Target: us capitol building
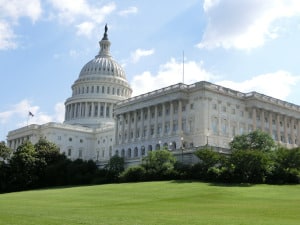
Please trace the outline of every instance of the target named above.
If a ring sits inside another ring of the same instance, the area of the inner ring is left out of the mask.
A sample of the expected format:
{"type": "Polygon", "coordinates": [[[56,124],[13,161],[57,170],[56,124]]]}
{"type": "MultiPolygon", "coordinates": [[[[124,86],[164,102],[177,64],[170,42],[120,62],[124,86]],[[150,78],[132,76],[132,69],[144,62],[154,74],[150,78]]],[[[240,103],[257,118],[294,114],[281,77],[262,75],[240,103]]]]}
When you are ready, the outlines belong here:
{"type": "Polygon", "coordinates": [[[83,66],[78,78],[72,86],[72,96],[65,101],[65,123],[56,123],[52,122],[41,125],[32,124],[9,132],[7,136],[7,145],[14,150],[26,140],[35,143],[42,137],[57,144],[61,152],[71,159],[95,160],[99,166],[104,165],[114,154],[124,157],[127,165],[140,163],[142,158],[150,151],[161,149],[169,149],[178,158],[187,162],[193,162],[192,152],[202,146],[211,146],[218,151],[228,151],[229,143],[235,135],[244,134],[258,129],[269,133],[275,141],[289,148],[300,146],[300,106],[264,95],[256,92],[244,93],[203,81],[188,85],[181,83],[170,86],[131,98],[132,91],[123,69],[110,55],[110,42],[107,35],[107,26],[105,32],[100,43],[100,51],[94,58],[83,66]]]}

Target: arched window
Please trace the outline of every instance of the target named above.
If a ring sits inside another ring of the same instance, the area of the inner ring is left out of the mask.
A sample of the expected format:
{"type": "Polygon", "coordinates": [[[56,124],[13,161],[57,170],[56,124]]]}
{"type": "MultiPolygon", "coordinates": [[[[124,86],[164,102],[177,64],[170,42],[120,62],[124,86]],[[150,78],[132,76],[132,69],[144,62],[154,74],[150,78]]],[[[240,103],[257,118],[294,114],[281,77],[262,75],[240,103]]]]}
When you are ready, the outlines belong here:
{"type": "Polygon", "coordinates": [[[121,157],[123,157],[124,159],[125,155],[125,150],[123,148],[121,151],[121,157]]]}
{"type": "Polygon", "coordinates": [[[145,154],[145,146],[142,146],[141,149],[141,155],[144,156],[145,154]]]}
{"type": "Polygon", "coordinates": [[[148,151],[152,151],[152,145],[148,145],[148,151]]]}
{"type": "Polygon", "coordinates": [[[138,157],[138,148],[136,146],[134,149],[134,157],[138,157]]]}
{"type": "Polygon", "coordinates": [[[131,158],[131,148],[128,148],[127,155],[128,158],[131,158]]]}

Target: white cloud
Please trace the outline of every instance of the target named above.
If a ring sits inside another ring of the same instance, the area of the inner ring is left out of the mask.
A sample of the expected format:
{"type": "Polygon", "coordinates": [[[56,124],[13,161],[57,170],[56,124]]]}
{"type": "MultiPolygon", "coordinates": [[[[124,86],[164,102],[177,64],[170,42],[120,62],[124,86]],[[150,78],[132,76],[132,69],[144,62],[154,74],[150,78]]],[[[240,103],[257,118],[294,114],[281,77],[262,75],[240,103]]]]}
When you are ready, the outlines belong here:
{"type": "Polygon", "coordinates": [[[14,123],[14,128],[12,129],[15,129],[21,126],[25,126],[28,124],[26,123],[33,124],[43,124],[49,122],[62,122],[64,119],[64,111],[65,113],[64,104],[62,103],[57,103],[54,108],[55,112],[55,114],[53,115],[49,115],[46,113],[40,111],[40,107],[32,104],[29,100],[25,99],[16,104],[11,106],[7,111],[1,112],[0,113],[0,123],[3,124],[9,124],[14,123]],[[29,116],[29,111],[34,115],[33,117],[29,116]]]}
{"type": "MultiPolygon", "coordinates": [[[[183,82],[183,66],[182,62],[176,61],[173,57],[170,61],[163,65],[161,65],[157,74],[152,74],[148,71],[146,71],[141,74],[134,76],[131,82],[131,86],[133,90],[133,96],[145,93],[177,83],[183,82]]],[[[186,61],[184,67],[184,83],[189,84],[199,81],[204,80],[211,80],[214,76],[208,72],[203,68],[202,62],[198,63],[194,61],[186,61]]]]}
{"type": "Polygon", "coordinates": [[[245,0],[241,1],[231,0],[205,0],[203,7],[208,19],[208,24],[203,36],[202,40],[197,46],[200,48],[213,48],[217,47],[243,49],[247,49],[247,50],[261,46],[265,43],[266,40],[278,38],[281,30],[280,25],[276,22],[284,18],[290,18],[296,16],[300,16],[300,2],[296,0],[245,0]]]}
{"type": "Polygon", "coordinates": [[[14,32],[9,24],[3,21],[1,22],[0,20],[0,50],[13,49],[14,49],[17,47],[17,43],[15,41],[16,36],[14,33],[14,32]]]}
{"type": "Polygon", "coordinates": [[[41,5],[39,0],[0,0],[0,13],[1,17],[0,24],[0,50],[14,49],[18,47],[17,41],[16,40],[16,36],[13,27],[17,25],[19,20],[21,17],[30,18],[32,22],[36,22],[40,18],[42,14],[42,10],[41,5]]]}
{"type": "Polygon", "coordinates": [[[67,25],[74,25],[77,29],[76,35],[90,36],[94,30],[96,26],[104,22],[105,17],[114,11],[116,7],[115,3],[109,3],[105,5],[101,6],[95,4],[91,4],[86,0],[79,0],[75,1],[71,0],[50,0],[54,11],[54,13],[52,13],[52,19],[55,18],[54,14],[61,23],[67,25]]]}
{"type": "Polygon", "coordinates": [[[84,22],[82,23],[77,25],[77,30],[76,34],[80,36],[80,35],[85,36],[86,36],[90,37],[95,27],[95,24],[91,22],[84,22]]]}
{"type": "Polygon", "coordinates": [[[133,63],[135,63],[139,61],[141,57],[149,56],[153,54],[154,54],[155,50],[154,52],[154,49],[145,50],[143,49],[137,49],[132,53],[131,54],[131,59],[133,63]]]}
{"type": "Polygon", "coordinates": [[[119,12],[119,15],[124,16],[126,16],[130,14],[136,14],[138,12],[138,8],[136,7],[130,7],[126,9],[119,12]]]}
{"type": "Polygon", "coordinates": [[[277,72],[259,75],[252,78],[248,80],[241,82],[228,81],[228,80],[217,82],[217,84],[236,90],[243,92],[249,92],[254,91],[268,95],[279,99],[284,100],[288,97],[291,92],[293,86],[295,86],[300,80],[300,76],[295,76],[286,71],[277,71],[277,72]]]}
{"type": "Polygon", "coordinates": [[[15,23],[21,17],[28,17],[34,22],[38,20],[41,17],[42,11],[40,0],[0,0],[0,8],[1,16],[7,18],[12,19],[15,23]]]}

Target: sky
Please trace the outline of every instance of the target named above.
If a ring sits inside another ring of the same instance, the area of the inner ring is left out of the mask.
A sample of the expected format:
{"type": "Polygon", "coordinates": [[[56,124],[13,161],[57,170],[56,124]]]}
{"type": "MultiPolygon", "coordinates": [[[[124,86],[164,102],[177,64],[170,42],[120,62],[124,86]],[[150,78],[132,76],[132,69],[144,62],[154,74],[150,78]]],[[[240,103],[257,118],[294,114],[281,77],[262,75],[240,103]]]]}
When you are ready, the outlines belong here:
{"type": "Polygon", "coordinates": [[[64,101],[71,96],[71,86],[78,77],[82,67],[96,56],[99,50],[99,42],[103,36],[105,23],[108,25],[108,37],[111,42],[111,53],[114,59],[122,65],[133,91],[133,96],[181,82],[188,84],[204,80],[243,92],[256,91],[300,106],[300,63],[299,59],[300,45],[300,1],[296,0],[162,0],[117,0],[113,1],[105,0],[0,0],[0,141],[6,140],[7,132],[30,124],[43,124],[49,122],[64,122],[64,101]],[[33,117],[27,115],[29,111],[33,113],[33,117]]]}

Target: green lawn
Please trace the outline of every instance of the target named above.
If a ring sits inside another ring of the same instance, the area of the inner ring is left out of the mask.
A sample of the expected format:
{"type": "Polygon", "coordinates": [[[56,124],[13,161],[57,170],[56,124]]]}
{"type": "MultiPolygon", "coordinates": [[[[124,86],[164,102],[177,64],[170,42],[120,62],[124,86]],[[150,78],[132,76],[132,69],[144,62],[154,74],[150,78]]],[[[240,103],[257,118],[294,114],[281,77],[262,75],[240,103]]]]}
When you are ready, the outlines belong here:
{"type": "Polygon", "coordinates": [[[0,225],[70,225],[75,224],[102,225],[166,225],[170,224],[187,225],[195,224],[214,225],[300,225],[300,185],[275,186],[271,185],[257,185],[248,187],[230,186],[216,186],[211,184],[196,182],[148,182],[144,183],[118,184],[39,190],[5,194],[0,195],[0,225]]]}

